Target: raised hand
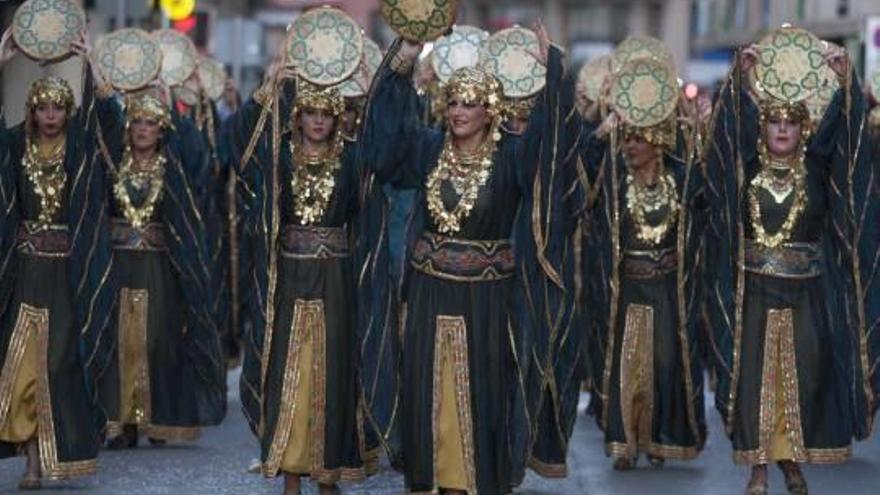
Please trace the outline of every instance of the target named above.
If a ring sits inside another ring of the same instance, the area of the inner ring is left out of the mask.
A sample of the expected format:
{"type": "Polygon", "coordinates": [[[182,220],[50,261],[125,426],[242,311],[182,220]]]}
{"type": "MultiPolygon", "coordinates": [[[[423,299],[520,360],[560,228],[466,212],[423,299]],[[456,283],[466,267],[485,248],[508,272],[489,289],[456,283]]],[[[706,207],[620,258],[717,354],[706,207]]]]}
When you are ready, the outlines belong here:
{"type": "Polygon", "coordinates": [[[533,25],[533,29],[538,41],[538,52],[530,51],[530,54],[535,57],[538,62],[545,66],[547,65],[550,43],[551,45],[550,39],[545,26],[541,20],[537,20],[533,25]]]}
{"type": "Polygon", "coordinates": [[[827,47],[824,53],[824,59],[826,63],[836,74],[840,78],[845,77],[848,71],[849,63],[849,59],[844,49],[832,44],[827,47]]]}
{"type": "Polygon", "coordinates": [[[740,54],[740,64],[743,71],[747,73],[751,71],[757,63],[759,56],[759,50],[756,44],[752,44],[747,47],[743,48],[740,54]]]}
{"type": "Polygon", "coordinates": [[[7,62],[13,58],[19,51],[12,37],[11,28],[8,28],[3,34],[0,40],[0,67],[4,66],[7,62]]]}

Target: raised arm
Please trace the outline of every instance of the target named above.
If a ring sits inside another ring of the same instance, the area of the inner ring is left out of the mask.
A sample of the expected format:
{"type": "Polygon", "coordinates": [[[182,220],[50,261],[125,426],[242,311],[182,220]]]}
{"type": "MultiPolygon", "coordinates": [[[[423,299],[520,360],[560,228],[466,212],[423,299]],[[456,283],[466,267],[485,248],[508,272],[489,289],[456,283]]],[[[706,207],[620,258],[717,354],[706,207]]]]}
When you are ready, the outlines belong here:
{"type": "Polygon", "coordinates": [[[412,69],[422,46],[404,41],[397,41],[390,48],[379,70],[370,92],[360,138],[366,164],[376,175],[380,182],[390,182],[401,188],[420,188],[426,174],[428,150],[442,139],[442,134],[425,126],[420,119],[418,97],[412,81],[412,69]]]}

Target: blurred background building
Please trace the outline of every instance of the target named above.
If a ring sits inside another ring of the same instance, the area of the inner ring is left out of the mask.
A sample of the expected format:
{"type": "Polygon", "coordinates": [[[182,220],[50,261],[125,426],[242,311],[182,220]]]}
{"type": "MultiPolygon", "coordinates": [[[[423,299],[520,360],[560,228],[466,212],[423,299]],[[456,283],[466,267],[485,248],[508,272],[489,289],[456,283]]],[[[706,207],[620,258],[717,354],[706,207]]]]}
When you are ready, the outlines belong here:
{"type": "MultiPolygon", "coordinates": [[[[572,63],[576,66],[599,54],[610,52],[617,43],[629,35],[647,34],[663,39],[671,48],[683,79],[693,81],[704,87],[711,87],[725,75],[736,48],[759,39],[767,32],[786,22],[807,28],[823,38],[846,47],[860,68],[880,66],[880,0],[461,0],[459,23],[477,25],[491,31],[517,24],[529,26],[535,19],[542,19],[554,40],[567,47],[572,63]]],[[[163,13],[158,0],[84,0],[94,41],[101,34],[122,26],[138,26],[146,28],[173,27],[189,34],[201,51],[223,62],[239,88],[247,95],[258,83],[264,68],[275,55],[285,36],[286,26],[302,11],[321,5],[334,5],[347,11],[363,26],[366,33],[385,47],[394,37],[379,14],[380,0],[196,0],[193,15],[173,23],[163,13]]],[[[44,68],[20,58],[8,67],[2,77],[2,99],[10,123],[21,117],[20,108],[30,80],[46,72],[63,75],[73,81],[79,79],[79,66],[74,60],[44,68]]],[[[7,26],[20,0],[0,1],[0,18],[7,26]]]]}

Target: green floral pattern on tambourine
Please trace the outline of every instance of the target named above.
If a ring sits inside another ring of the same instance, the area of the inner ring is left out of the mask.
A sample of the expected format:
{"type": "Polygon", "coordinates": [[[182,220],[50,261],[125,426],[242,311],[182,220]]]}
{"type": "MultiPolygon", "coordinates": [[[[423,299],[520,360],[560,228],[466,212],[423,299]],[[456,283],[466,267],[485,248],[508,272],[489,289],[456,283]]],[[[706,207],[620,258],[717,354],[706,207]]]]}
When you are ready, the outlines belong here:
{"type": "Polygon", "coordinates": [[[200,82],[207,97],[212,100],[216,100],[222,97],[225,87],[227,75],[223,66],[220,62],[204,56],[199,58],[198,73],[200,82]]]}
{"type": "Polygon", "coordinates": [[[674,66],[674,60],[672,55],[668,48],[661,40],[648,36],[629,36],[617,46],[612,56],[612,70],[616,72],[627,63],[633,60],[642,59],[653,59],[663,64],[674,66]]]}
{"type": "Polygon", "coordinates": [[[38,60],[53,60],[63,57],[69,53],[71,43],[79,39],[80,33],[85,27],[85,14],[79,5],[70,0],[29,0],[21,5],[17,10],[14,16],[12,26],[12,35],[16,44],[22,52],[31,58],[38,60]]]}
{"type": "Polygon", "coordinates": [[[370,38],[364,36],[364,44],[361,65],[358,70],[347,79],[339,84],[339,90],[343,97],[350,98],[360,97],[366,94],[373,79],[381,64],[384,55],[380,47],[370,38]]]}
{"type": "Polygon", "coordinates": [[[168,29],[153,32],[162,52],[162,67],[160,73],[160,77],[163,83],[169,86],[181,84],[193,74],[197,67],[198,55],[194,45],[190,39],[181,33],[168,29]]]}
{"type": "Polygon", "coordinates": [[[668,66],[655,60],[647,59],[635,59],[622,66],[616,75],[611,91],[611,101],[614,109],[625,123],[637,127],[649,127],[662,123],[672,115],[678,105],[679,91],[676,76],[668,66]]]}
{"type": "Polygon", "coordinates": [[[488,39],[489,35],[486,31],[472,26],[455,26],[450,34],[439,38],[434,45],[432,65],[440,81],[445,84],[456,70],[463,67],[473,67],[479,64],[480,51],[482,44],[488,39]]]}
{"type": "Polygon", "coordinates": [[[828,106],[839,88],[839,83],[835,73],[826,63],[819,71],[821,82],[817,90],[809,95],[805,102],[809,111],[811,119],[814,123],[818,124],[822,119],[828,106]]]}
{"type": "Polygon", "coordinates": [[[118,90],[125,91],[131,91],[139,89],[147,85],[156,78],[161,69],[162,54],[159,45],[149,33],[137,28],[127,28],[110,33],[100,40],[95,51],[94,59],[101,73],[108,83],[118,90]]]}
{"type": "Polygon", "coordinates": [[[381,14],[392,29],[399,35],[405,39],[416,42],[426,42],[433,41],[446,33],[455,21],[458,4],[458,0],[382,0],[381,9],[381,14]]]}
{"type": "Polygon", "coordinates": [[[481,51],[480,60],[481,67],[494,75],[501,82],[504,94],[507,98],[522,98],[531,96],[542,90],[546,82],[546,68],[531,54],[539,50],[538,40],[534,33],[521,27],[512,27],[495,33],[484,43],[481,51]]]}
{"type": "Polygon", "coordinates": [[[794,28],[782,28],[764,39],[758,46],[759,55],[755,70],[757,82],[762,90],[774,98],[792,102],[805,100],[822,86],[822,78],[820,73],[824,65],[823,44],[817,37],[805,30],[794,28]]]}
{"type": "Polygon", "coordinates": [[[353,74],[360,64],[363,47],[363,38],[360,28],[355,21],[341,10],[329,7],[323,7],[309,11],[297,18],[291,26],[287,46],[287,58],[295,64],[299,75],[310,82],[320,85],[333,85],[341,82],[353,74]]]}
{"type": "Polygon", "coordinates": [[[605,80],[611,73],[611,56],[607,55],[603,55],[592,59],[588,62],[580,69],[578,77],[578,82],[583,88],[585,96],[592,101],[597,101],[601,92],[602,86],[605,80]]]}

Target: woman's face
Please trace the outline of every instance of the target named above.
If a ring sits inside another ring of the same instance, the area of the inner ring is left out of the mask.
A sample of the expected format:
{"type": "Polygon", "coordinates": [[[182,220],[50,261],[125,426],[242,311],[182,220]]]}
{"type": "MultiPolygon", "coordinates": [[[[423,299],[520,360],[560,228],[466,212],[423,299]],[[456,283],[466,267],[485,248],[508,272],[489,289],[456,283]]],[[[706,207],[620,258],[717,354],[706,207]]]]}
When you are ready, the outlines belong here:
{"type": "Polygon", "coordinates": [[[49,139],[57,137],[64,131],[66,123],[67,115],[66,107],[53,102],[45,102],[37,105],[34,109],[34,120],[38,135],[43,138],[49,139]]]}
{"type": "Polygon", "coordinates": [[[302,131],[305,138],[314,143],[322,143],[328,141],[336,122],[336,118],[328,110],[312,108],[304,108],[300,115],[302,131]]]}
{"type": "Polygon", "coordinates": [[[627,166],[631,169],[636,170],[641,169],[648,165],[659,156],[657,147],[645,140],[642,136],[635,135],[625,139],[623,147],[623,153],[626,159],[627,166]]]}
{"type": "Polygon", "coordinates": [[[482,104],[474,103],[466,103],[457,98],[450,98],[447,109],[447,114],[448,126],[451,131],[454,138],[459,139],[467,139],[485,131],[491,121],[487,110],[482,104]]]}
{"type": "Polygon", "coordinates": [[[800,144],[802,125],[798,122],[793,121],[787,118],[777,117],[770,117],[767,121],[765,136],[769,153],[774,157],[781,158],[787,158],[794,154],[800,144]]]}
{"type": "Polygon", "coordinates": [[[148,118],[136,118],[131,122],[129,131],[130,133],[132,147],[138,151],[149,151],[155,149],[159,141],[161,130],[161,126],[156,120],[148,118]]]}

